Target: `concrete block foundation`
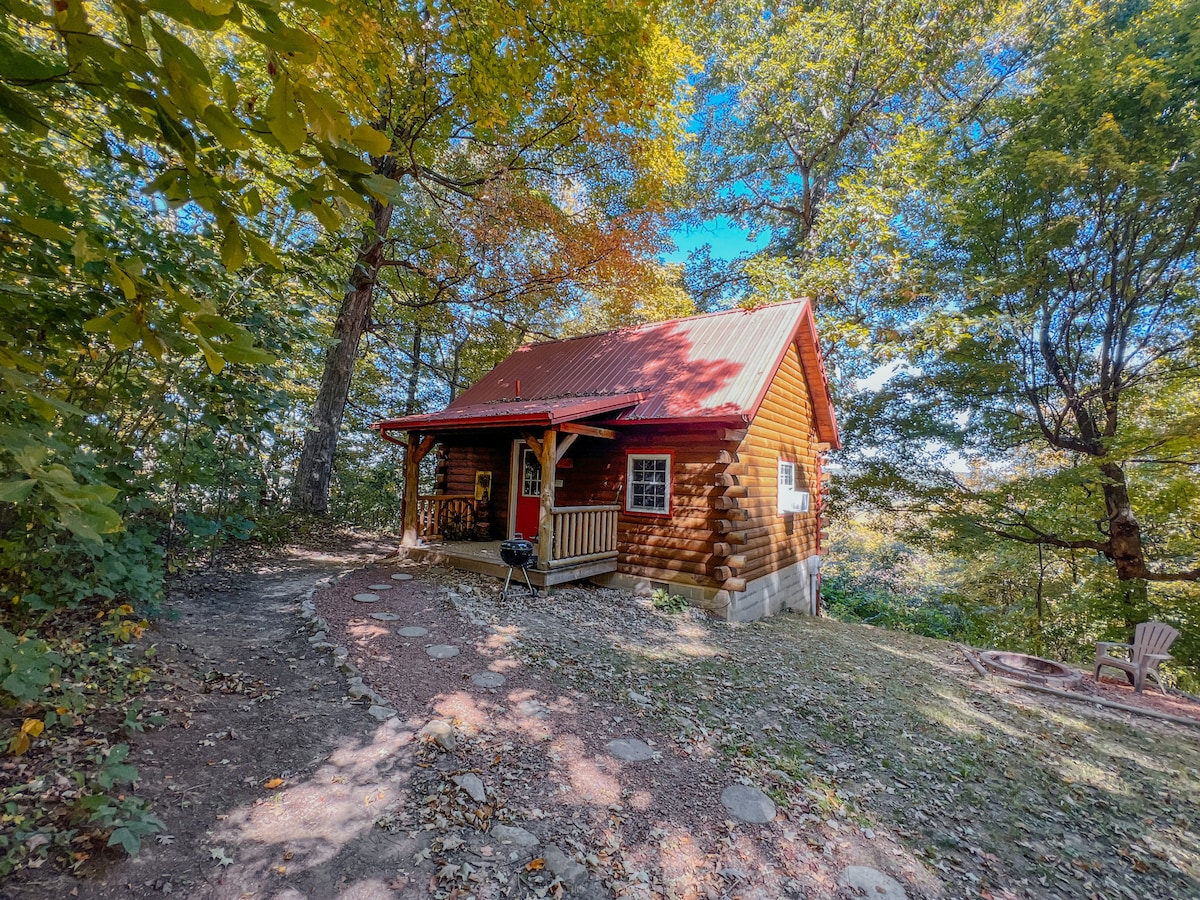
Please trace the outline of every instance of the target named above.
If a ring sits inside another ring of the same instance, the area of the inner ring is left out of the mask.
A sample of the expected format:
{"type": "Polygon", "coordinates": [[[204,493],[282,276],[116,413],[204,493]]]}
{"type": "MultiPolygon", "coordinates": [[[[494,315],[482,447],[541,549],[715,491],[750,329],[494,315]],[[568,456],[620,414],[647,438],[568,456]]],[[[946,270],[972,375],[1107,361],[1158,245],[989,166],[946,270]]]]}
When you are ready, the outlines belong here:
{"type": "Polygon", "coordinates": [[[748,582],[745,591],[735,592],[685,583],[659,580],[617,572],[594,576],[590,580],[599,585],[648,596],[660,587],[685,598],[693,605],[705,610],[714,616],[729,621],[752,621],[788,610],[808,615],[815,614],[814,578],[820,567],[820,556],[815,555],[787,567],[748,582]]]}

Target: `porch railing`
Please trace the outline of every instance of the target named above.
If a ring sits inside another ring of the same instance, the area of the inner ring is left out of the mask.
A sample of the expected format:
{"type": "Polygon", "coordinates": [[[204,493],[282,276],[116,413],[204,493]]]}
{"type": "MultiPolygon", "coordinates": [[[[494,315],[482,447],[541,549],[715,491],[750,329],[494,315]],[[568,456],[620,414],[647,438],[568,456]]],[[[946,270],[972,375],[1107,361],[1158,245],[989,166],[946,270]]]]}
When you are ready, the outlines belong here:
{"type": "Polygon", "coordinates": [[[476,523],[476,502],[473,494],[443,494],[418,496],[418,521],[421,535],[428,538],[446,537],[452,539],[462,539],[468,536],[476,523]]]}
{"type": "Polygon", "coordinates": [[[598,506],[557,507],[551,510],[553,522],[553,540],[550,564],[553,568],[617,556],[617,524],[619,505],[598,506]]]}

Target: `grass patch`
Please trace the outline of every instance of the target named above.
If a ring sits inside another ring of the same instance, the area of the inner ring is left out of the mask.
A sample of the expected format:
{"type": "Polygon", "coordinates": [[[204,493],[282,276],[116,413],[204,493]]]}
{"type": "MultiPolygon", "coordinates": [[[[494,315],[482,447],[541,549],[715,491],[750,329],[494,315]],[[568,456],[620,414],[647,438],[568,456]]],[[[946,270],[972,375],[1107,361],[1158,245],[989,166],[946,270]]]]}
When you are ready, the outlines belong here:
{"type": "Polygon", "coordinates": [[[686,746],[724,758],[732,773],[748,776],[810,827],[820,829],[828,819],[852,823],[886,834],[906,848],[955,896],[977,896],[982,888],[998,893],[1024,883],[1035,895],[1051,890],[1063,897],[1122,896],[1153,899],[1200,895],[1200,745],[1193,730],[1094,712],[1082,705],[1002,688],[976,678],[952,645],[925,637],[827,620],[788,615],[740,627],[708,622],[694,612],[670,619],[633,607],[563,601],[551,611],[557,622],[525,623],[530,641],[572,661],[555,675],[576,688],[629,705],[630,690],[652,701],[630,710],[686,746]]]}

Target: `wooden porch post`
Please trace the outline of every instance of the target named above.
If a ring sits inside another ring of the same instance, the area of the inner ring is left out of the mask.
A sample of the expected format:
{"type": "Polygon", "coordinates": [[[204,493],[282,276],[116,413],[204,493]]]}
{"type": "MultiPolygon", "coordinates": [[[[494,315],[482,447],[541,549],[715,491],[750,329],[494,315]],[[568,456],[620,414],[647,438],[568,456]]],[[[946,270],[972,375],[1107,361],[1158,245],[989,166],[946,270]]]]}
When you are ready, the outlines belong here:
{"type": "Polygon", "coordinates": [[[552,554],[553,534],[553,519],[552,512],[555,496],[554,480],[557,460],[556,451],[557,432],[553,429],[547,429],[544,434],[540,459],[542,470],[542,486],[539,513],[538,542],[538,568],[548,570],[552,554]]]}
{"type": "Polygon", "coordinates": [[[418,484],[419,464],[433,446],[434,439],[432,435],[421,439],[419,433],[410,431],[407,435],[404,463],[404,487],[402,503],[402,530],[401,547],[414,547],[418,545],[421,537],[420,533],[418,513],[418,484]]]}

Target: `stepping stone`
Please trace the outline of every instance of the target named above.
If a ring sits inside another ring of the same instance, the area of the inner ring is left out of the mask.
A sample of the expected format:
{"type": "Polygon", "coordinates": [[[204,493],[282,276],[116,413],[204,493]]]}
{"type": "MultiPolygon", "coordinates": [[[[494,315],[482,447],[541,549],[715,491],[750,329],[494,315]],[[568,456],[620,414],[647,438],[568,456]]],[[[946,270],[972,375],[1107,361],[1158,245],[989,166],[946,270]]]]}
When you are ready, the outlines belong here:
{"type": "Polygon", "coordinates": [[[492,672],[474,673],[470,678],[471,683],[476,686],[483,688],[497,688],[505,684],[506,680],[504,676],[498,673],[492,672]]]}
{"type": "Polygon", "coordinates": [[[721,802],[733,817],[743,822],[755,824],[765,824],[773,821],[776,815],[775,803],[759,789],[747,785],[737,784],[725,788],[721,795],[721,802]]]}
{"type": "Polygon", "coordinates": [[[540,842],[538,837],[526,829],[520,827],[497,824],[490,829],[489,836],[501,843],[509,843],[528,848],[537,846],[540,842]]]}
{"type": "Polygon", "coordinates": [[[517,705],[517,709],[521,714],[532,717],[543,718],[549,715],[549,710],[542,704],[539,701],[532,699],[520,701],[517,705]]]}
{"type": "Polygon", "coordinates": [[[392,579],[396,581],[405,581],[412,580],[414,576],[408,573],[396,573],[391,576],[392,579]]]}
{"type": "Polygon", "coordinates": [[[485,803],[487,799],[487,792],[485,786],[479,777],[471,773],[467,773],[452,778],[453,783],[466,793],[474,802],[481,804],[485,803]]]}
{"type": "Polygon", "coordinates": [[[396,633],[402,637],[413,638],[423,637],[429,634],[428,630],[422,627],[416,626],[407,626],[397,629],[396,633]]]}
{"type": "Polygon", "coordinates": [[[426,648],[426,652],[431,658],[438,659],[447,659],[459,655],[460,651],[458,647],[450,645],[433,645],[426,648]]]}
{"type": "Polygon", "coordinates": [[[371,593],[360,593],[354,595],[353,599],[358,602],[365,603],[372,603],[376,602],[380,599],[379,595],[371,593]]]}
{"type": "Polygon", "coordinates": [[[882,872],[867,866],[848,866],[839,877],[839,883],[854,888],[860,893],[876,900],[907,900],[906,892],[900,882],[882,872]]]}
{"type": "Polygon", "coordinates": [[[588,874],[587,868],[579,862],[568,856],[558,847],[554,845],[547,845],[543,852],[543,856],[546,870],[568,887],[577,887],[587,880],[588,874]]]}
{"type": "Polygon", "coordinates": [[[399,614],[390,612],[373,612],[369,614],[369,618],[379,621],[386,622],[391,622],[398,621],[401,617],[399,614]]]}
{"type": "Polygon", "coordinates": [[[607,749],[610,754],[618,759],[629,762],[641,762],[653,759],[655,752],[650,746],[640,739],[628,737],[611,740],[607,745],[607,749]]]}
{"type": "Polygon", "coordinates": [[[395,709],[389,707],[377,705],[372,705],[368,710],[369,714],[378,720],[383,721],[396,717],[397,713],[395,709]]]}
{"type": "Polygon", "coordinates": [[[392,589],[394,585],[388,584],[373,584],[368,586],[371,591],[379,592],[388,591],[392,589]]]}

